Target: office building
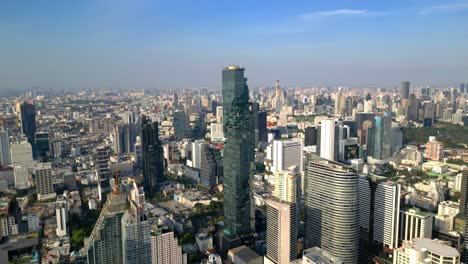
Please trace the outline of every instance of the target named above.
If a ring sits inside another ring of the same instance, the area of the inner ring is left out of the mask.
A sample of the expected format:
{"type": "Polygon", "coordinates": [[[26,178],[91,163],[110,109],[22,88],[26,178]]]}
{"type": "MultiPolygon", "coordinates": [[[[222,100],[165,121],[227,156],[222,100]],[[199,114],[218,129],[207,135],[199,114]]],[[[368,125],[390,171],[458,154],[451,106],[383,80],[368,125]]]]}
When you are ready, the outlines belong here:
{"type": "Polygon", "coordinates": [[[410,82],[408,81],[404,81],[401,83],[401,87],[400,94],[401,99],[409,99],[410,89],[410,82]]]}
{"type": "Polygon", "coordinates": [[[250,109],[249,98],[249,92],[244,75],[244,69],[237,66],[229,66],[224,69],[222,73],[223,115],[223,125],[225,133],[226,141],[224,148],[224,210],[225,224],[227,229],[231,235],[242,235],[251,233],[253,222],[253,204],[251,203],[252,195],[250,187],[250,181],[253,176],[253,172],[255,167],[255,158],[254,147],[255,143],[254,130],[254,123],[250,109]]]}
{"type": "Polygon", "coordinates": [[[266,201],[267,213],[267,225],[266,230],[267,250],[265,259],[265,263],[288,264],[297,257],[297,229],[298,225],[297,218],[297,208],[295,203],[290,203],[271,198],[266,201]]]}
{"type": "Polygon", "coordinates": [[[385,247],[392,249],[398,246],[400,219],[400,201],[401,185],[391,182],[383,182],[378,184],[375,193],[374,218],[374,227],[373,240],[385,247]]]}
{"type": "Polygon", "coordinates": [[[20,190],[22,189],[26,189],[30,187],[30,173],[28,168],[24,166],[17,166],[15,167],[14,168],[14,174],[15,188],[20,190]]]}
{"type": "Polygon", "coordinates": [[[147,119],[143,117],[142,134],[142,140],[143,174],[143,183],[145,191],[147,191],[151,197],[157,192],[158,184],[164,180],[164,162],[162,144],[161,140],[159,138],[159,130],[157,122],[149,123],[147,119]]]}
{"type": "Polygon", "coordinates": [[[434,239],[434,240],[426,238],[415,238],[410,241],[403,241],[403,245],[399,248],[394,251],[393,262],[395,264],[422,264],[429,263],[460,264],[460,253],[456,249],[449,246],[446,242],[434,239]]]}
{"type": "Polygon", "coordinates": [[[378,162],[384,162],[388,160],[391,156],[391,138],[392,120],[391,116],[387,111],[381,116],[376,116],[373,121],[372,126],[368,128],[367,137],[367,149],[369,162],[373,161],[378,162]]]}
{"type": "Polygon", "coordinates": [[[69,235],[68,228],[69,215],[68,198],[68,192],[66,191],[65,190],[64,194],[57,197],[56,206],[56,217],[57,225],[56,232],[57,236],[61,237],[69,235]]]}
{"type": "Polygon", "coordinates": [[[224,141],[225,137],[224,136],[223,125],[218,123],[212,123],[211,126],[211,140],[216,142],[217,141],[224,141]]]}
{"type": "Polygon", "coordinates": [[[2,130],[0,130],[0,166],[3,166],[11,164],[11,159],[10,146],[9,135],[8,131],[2,130]]]}
{"type": "Polygon", "coordinates": [[[35,134],[35,145],[38,157],[43,158],[43,159],[49,156],[50,152],[49,151],[49,133],[45,132],[38,132],[36,133],[35,134]]]}
{"type": "Polygon", "coordinates": [[[141,137],[139,136],[137,136],[135,145],[134,150],[135,148],[135,163],[138,168],[143,168],[143,159],[142,146],[141,137]]]}
{"type": "Polygon", "coordinates": [[[175,140],[178,141],[182,140],[182,139],[187,137],[187,118],[184,111],[180,110],[176,110],[173,115],[173,119],[174,135],[175,140]]]}
{"type": "Polygon", "coordinates": [[[342,109],[342,87],[339,87],[335,97],[335,103],[334,108],[336,116],[337,115],[341,115],[342,109]]]}
{"type": "Polygon", "coordinates": [[[26,101],[28,102],[23,102],[19,104],[20,112],[20,116],[19,116],[21,124],[21,128],[22,134],[26,136],[28,141],[34,149],[35,140],[36,126],[36,119],[35,106],[33,101],[26,101]]]}
{"type": "Polygon", "coordinates": [[[173,232],[166,232],[159,230],[151,233],[151,248],[152,264],[183,264],[187,263],[187,256],[182,253],[182,247],[178,245],[178,241],[173,232]]]}
{"type": "Polygon", "coordinates": [[[317,145],[317,139],[318,135],[317,127],[313,127],[311,126],[305,128],[305,140],[304,145],[307,146],[317,145]]]}
{"type": "Polygon", "coordinates": [[[290,140],[286,141],[278,140],[273,140],[273,163],[272,172],[287,170],[290,166],[298,166],[301,173],[303,170],[303,148],[301,140],[290,140]]]}
{"type": "MultiPolygon", "coordinates": [[[[114,124],[113,129],[114,151],[117,153],[130,153],[134,152],[134,148],[136,141],[137,129],[136,124],[132,123],[127,124],[121,123],[119,124],[114,124]]],[[[132,122],[131,118],[129,118],[128,122],[132,122]]]]}
{"type": "Polygon", "coordinates": [[[52,169],[52,165],[49,161],[48,163],[38,163],[35,168],[36,187],[37,191],[38,200],[45,200],[55,198],[56,194],[54,190],[54,177],[52,169]]]}
{"type": "Polygon", "coordinates": [[[201,151],[201,159],[200,178],[201,184],[207,185],[213,187],[219,183],[219,178],[223,176],[223,162],[221,152],[221,150],[213,146],[208,144],[203,144],[201,151]]]}
{"type": "Polygon", "coordinates": [[[400,240],[410,241],[414,238],[425,238],[432,239],[433,224],[434,216],[432,213],[426,212],[421,211],[420,209],[415,207],[401,211],[400,222],[400,240]]]}
{"type": "Polygon", "coordinates": [[[308,163],[308,172],[304,189],[305,193],[305,248],[315,247],[319,247],[327,251],[333,256],[340,259],[345,263],[357,263],[358,259],[359,233],[359,182],[357,173],[351,168],[337,162],[323,159],[316,156],[311,156],[308,163]]]}

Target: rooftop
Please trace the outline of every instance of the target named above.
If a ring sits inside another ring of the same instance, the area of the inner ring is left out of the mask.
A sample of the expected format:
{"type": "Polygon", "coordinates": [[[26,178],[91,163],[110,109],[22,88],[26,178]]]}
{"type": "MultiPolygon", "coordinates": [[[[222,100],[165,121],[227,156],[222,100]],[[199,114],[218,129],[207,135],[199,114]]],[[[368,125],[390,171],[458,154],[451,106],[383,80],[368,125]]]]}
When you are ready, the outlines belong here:
{"type": "Polygon", "coordinates": [[[229,250],[229,252],[233,254],[245,263],[247,263],[258,258],[262,258],[259,255],[249,248],[243,245],[244,246],[242,246],[235,248],[229,250]]]}
{"type": "Polygon", "coordinates": [[[408,248],[412,248],[418,250],[427,250],[438,255],[440,255],[446,257],[456,257],[460,256],[460,253],[454,248],[447,245],[446,242],[441,241],[436,239],[432,240],[427,238],[415,238],[411,241],[405,241],[403,245],[404,247],[408,248]]]}

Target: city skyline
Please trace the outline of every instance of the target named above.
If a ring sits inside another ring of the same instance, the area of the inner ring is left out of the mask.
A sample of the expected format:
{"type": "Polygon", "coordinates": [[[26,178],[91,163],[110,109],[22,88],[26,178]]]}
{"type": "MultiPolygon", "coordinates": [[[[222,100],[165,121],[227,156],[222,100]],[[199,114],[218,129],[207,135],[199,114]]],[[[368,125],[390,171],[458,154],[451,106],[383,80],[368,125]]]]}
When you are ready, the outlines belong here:
{"type": "Polygon", "coordinates": [[[389,3],[375,3],[371,1],[345,1],[326,3],[311,3],[303,0],[292,6],[280,1],[231,4],[223,1],[203,1],[199,3],[136,1],[88,1],[77,3],[46,2],[26,5],[18,2],[2,3],[0,25],[6,41],[0,44],[2,60],[0,64],[1,93],[34,87],[45,89],[79,89],[83,88],[148,89],[220,88],[219,70],[225,65],[239,64],[250,70],[250,87],[273,86],[272,75],[288,87],[311,86],[398,87],[400,80],[410,80],[412,85],[455,86],[460,82],[466,82],[465,70],[468,66],[468,52],[463,48],[468,41],[468,36],[463,29],[464,19],[468,11],[468,1],[393,1],[389,3]],[[184,71],[183,78],[176,76],[184,71]]]}

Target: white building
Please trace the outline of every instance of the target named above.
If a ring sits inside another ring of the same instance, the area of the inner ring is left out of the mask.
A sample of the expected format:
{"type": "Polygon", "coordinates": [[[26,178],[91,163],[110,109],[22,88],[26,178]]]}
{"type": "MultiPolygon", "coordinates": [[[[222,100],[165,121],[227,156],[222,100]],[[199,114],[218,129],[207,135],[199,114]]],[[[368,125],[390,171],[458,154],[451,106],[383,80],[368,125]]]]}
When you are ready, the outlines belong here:
{"type": "Polygon", "coordinates": [[[330,160],[335,160],[335,152],[338,148],[338,146],[335,146],[337,142],[336,142],[335,138],[339,135],[335,135],[335,125],[336,121],[333,119],[325,119],[321,121],[320,130],[320,142],[317,143],[320,144],[320,157],[330,160]]]}
{"type": "Polygon", "coordinates": [[[401,185],[391,182],[383,182],[378,185],[375,193],[374,220],[374,234],[373,239],[385,247],[389,247],[391,249],[396,248],[398,244],[400,207],[400,197],[401,185]]]}
{"type": "Polygon", "coordinates": [[[14,174],[15,188],[18,189],[26,189],[30,187],[30,173],[28,168],[24,166],[16,166],[18,167],[14,167],[14,174]]]}
{"type": "Polygon", "coordinates": [[[224,141],[224,134],[223,127],[222,123],[212,123],[211,126],[211,139],[214,141],[224,141]]]}
{"type": "Polygon", "coordinates": [[[69,218],[68,197],[68,193],[66,190],[63,195],[59,196],[58,197],[56,203],[56,217],[57,225],[56,232],[57,236],[61,237],[69,235],[68,234],[68,224],[69,218]]]}
{"type": "Polygon", "coordinates": [[[17,225],[14,217],[12,216],[7,216],[5,217],[0,219],[0,225],[2,233],[1,235],[4,237],[7,237],[13,235],[17,235],[18,233],[18,225],[17,225]]]}
{"type": "Polygon", "coordinates": [[[191,143],[191,167],[199,169],[201,168],[201,150],[203,146],[204,142],[204,140],[197,140],[191,143]]]}
{"type": "Polygon", "coordinates": [[[273,161],[272,172],[288,170],[287,169],[291,166],[295,165],[299,166],[299,171],[302,172],[303,170],[303,145],[301,140],[287,140],[289,141],[273,140],[273,161]]]}
{"type": "Polygon", "coordinates": [[[447,264],[460,264],[460,253],[456,249],[449,246],[445,243],[441,241],[437,240],[433,240],[426,238],[415,238],[410,241],[404,241],[402,246],[394,251],[393,262],[395,264],[424,264],[428,263],[447,264]]]}
{"type": "Polygon", "coordinates": [[[40,225],[39,217],[38,217],[37,213],[31,212],[33,213],[29,213],[22,216],[22,220],[27,223],[28,228],[28,232],[35,232],[39,231],[40,225]]]}
{"type": "Polygon", "coordinates": [[[412,209],[403,210],[401,211],[400,226],[400,239],[406,241],[410,240],[414,238],[432,238],[433,218],[433,214],[427,212],[423,212],[418,208],[410,208],[412,209]]]}
{"type": "Polygon", "coordinates": [[[296,203],[300,202],[301,192],[301,176],[298,169],[298,166],[290,166],[287,171],[276,171],[274,174],[276,178],[275,187],[273,194],[274,196],[282,201],[284,201],[292,203],[296,203]]]}
{"type": "Polygon", "coordinates": [[[33,159],[32,148],[31,144],[26,141],[20,141],[22,142],[12,143],[11,146],[11,160],[13,167],[19,166],[21,165],[30,167],[33,163],[33,159]]]}
{"type": "Polygon", "coordinates": [[[208,250],[213,248],[213,238],[206,233],[200,233],[195,236],[195,237],[198,248],[202,253],[207,252],[208,250]]]}
{"type": "Polygon", "coordinates": [[[267,252],[265,258],[265,263],[286,264],[295,259],[297,255],[297,209],[296,204],[292,203],[282,202],[275,199],[268,199],[266,203],[267,209],[267,219],[266,240],[268,241],[267,246],[267,252]]]}

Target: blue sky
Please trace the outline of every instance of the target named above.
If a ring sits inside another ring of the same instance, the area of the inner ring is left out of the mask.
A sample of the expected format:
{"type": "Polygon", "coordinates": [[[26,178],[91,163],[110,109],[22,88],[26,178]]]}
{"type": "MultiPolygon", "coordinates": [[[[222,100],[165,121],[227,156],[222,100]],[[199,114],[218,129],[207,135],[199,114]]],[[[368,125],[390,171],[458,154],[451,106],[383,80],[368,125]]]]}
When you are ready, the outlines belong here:
{"type": "Polygon", "coordinates": [[[430,0],[358,1],[354,0],[308,1],[172,0],[168,1],[128,0],[34,1],[0,1],[0,90],[25,89],[36,86],[43,88],[177,88],[219,87],[222,66],[233,63],[245,66],[250,87],[270,85],[277,79],[289,87],[302,86],[331,85],[390,87],[399,85],[401,80],[410,80],[414,85],[455,86],[461,81],[468,82],[468,0],[430,0]]]}

